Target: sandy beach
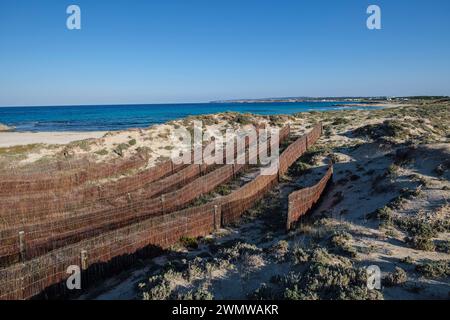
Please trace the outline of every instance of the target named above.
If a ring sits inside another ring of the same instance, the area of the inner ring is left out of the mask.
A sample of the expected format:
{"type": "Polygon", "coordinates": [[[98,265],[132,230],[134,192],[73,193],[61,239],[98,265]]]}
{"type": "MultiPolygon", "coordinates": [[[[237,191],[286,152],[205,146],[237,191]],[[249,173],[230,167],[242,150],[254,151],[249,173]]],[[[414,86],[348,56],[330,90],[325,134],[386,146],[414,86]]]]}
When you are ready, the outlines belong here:
{"type": "Polygon", "coordinates": [[[102,131],[97,131],[93,132],[0,132],[0,147],[9,147],[19,145],[35,144],[39,143],[46,144],[66,144],[74,141],[87,139],[90,138],[99,138],[103,136],[106,132],[102,131]]]}

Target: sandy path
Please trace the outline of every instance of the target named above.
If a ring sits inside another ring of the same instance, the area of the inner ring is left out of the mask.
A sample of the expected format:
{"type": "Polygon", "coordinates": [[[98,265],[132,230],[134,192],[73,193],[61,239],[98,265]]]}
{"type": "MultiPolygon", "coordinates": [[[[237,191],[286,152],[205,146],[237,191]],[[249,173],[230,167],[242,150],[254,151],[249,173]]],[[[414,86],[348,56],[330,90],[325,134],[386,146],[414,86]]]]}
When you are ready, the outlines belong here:
{"type": "Polygon", "coordinates": [[[100,138],[107,132],[103,131],[97,131],[95,132],[0,132],[0,147],[9,147],[17,145],[22,145],[39,143],[50,144],[66,144],[73,141],[81,140],[91,138],[100,138]]]}

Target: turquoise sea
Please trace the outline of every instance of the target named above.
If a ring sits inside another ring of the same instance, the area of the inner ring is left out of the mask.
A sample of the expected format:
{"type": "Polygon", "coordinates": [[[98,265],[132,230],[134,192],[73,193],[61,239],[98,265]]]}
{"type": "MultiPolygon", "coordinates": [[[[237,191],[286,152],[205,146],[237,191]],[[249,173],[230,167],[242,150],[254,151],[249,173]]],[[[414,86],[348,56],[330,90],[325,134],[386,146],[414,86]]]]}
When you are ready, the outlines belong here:
{"type": "MultiPolygon", "coordinates": [[[[261,115],[282,114],[291,114],[299,112],[340,110],[347,107],[340,106],[341,102],[300,102],[296,103],[207,103],[173,104],[125,105],[59,106],[5,107],[0,107],[0,123],[16,127],[16,131],[98,131],[120,130],[130,128],[143,128],[151,125],[185,117],[190,115],[209,114],[227,111],[232,111],[244,113],[253,113],[261,115]]],[[[352,109],[372,109],[376,107],[358,107],[352,107],[352,109]]],[[[344,104],[352,104],[347,102],[344,104]]]]}

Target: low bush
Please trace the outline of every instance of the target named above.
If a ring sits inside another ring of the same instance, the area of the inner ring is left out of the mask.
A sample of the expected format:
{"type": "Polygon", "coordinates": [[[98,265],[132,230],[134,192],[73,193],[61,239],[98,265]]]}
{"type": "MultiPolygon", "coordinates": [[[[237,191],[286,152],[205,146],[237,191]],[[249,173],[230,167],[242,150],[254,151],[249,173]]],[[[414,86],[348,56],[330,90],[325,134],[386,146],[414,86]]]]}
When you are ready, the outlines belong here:
{"type": "Polygon", "coordinates": [[[248,298],[252,300],[276,300],[280,298],[276,293],[271,287],[264,283],[262,283],[259,288],[258,288],[251,294],[250,294],[248,298]]]}
{"type": "Polygon", "coordinates": [[[176,299],[179,300],[213,300],[214,298],[213,294],[208,290],[207,286],[201,286],[195,290],[190,290],[185,293],[180,293],[178,294],[176,299]]]}
{"type": "Polygon", "coordinates": [[[384,280],[385,285],[388,286],[395,286],[404,284],[407,281],[408,277],[406,271],[399,267],[396,267],[394,272],[388,274],[384,280]]]}
{"type": "Polygon", "coordinates": [[[108,154],[108,150],[106,149],[100,149],[102,150],[95,151],[95,154],[103,156],[103,155],[107,155],[108,154]]]}
{"type": "Polygon", "coordinates": [[[220,257],[227,260],[232,261],[236,261],[240,259],[241,259],[244,254],[258,254],[262,253],[262,249],[258,248],[256,245],[242,242],[239,242],[228,248],[224,248],[220,249],[219,254],[220,257]]]}
{"type": "Polygon", "coordinates": [[[274,258],[277,262],[281,262],[285,261],[286,256],[289,251],[289,246],[288,242],[284,240],[279,240],[275,245],[270,248],[270,250],[274,258]]]}
{"type": "Polygon", "coordinates": [[[344,231],[337,231],[339,232],[334,232],[334,233],[330,238],[329,242],[330,242],[331,249],[332,249],[334,253],[343,255],[355,258],[357,256],[357,252],[356,251],[352,246],[347,243],[351,240],[352,240],[352,236],[348,233],[344,231]]]}
{"type": "Polygon", "coordinates": [[[140,284],[140,287],[143,300],[168,300],[172,292],[172,289],[169,282],[160,276],[154,276],[150,277],[147,284],[140,284]]]}
{"type": "Polygon", "coordinates": [[[224,184],[226,185],[221,185],[214,190],[217,193],[222,196],[224,196],[230,194],[232,191],[232,189],[230,185],[228,185],[224,184]]]}
{"type": "Polygon", "coordinates": [[[310,164],[301,161],[297,161],[296,163],[289,168],[289,175],[294,176],[301,176],[301,175],[306,173],[310,170],[311,166],[310,164]]]}
{"type": "Polygon", "coordinates": [[[354,135],[360,137],[368,137],[374,140],[384,140],[388,137],[389,138],[406,139],[410,135],[410,131],[405,124],[405,123],[399,120],[386,120],[382,123],[378,124],[371,124],[364,126],[358,128],[353,131],[354,135]]]}
{"type": "Polygon", "coordinates": [[[113,149],[113,153],[114,152],[121,157],[123,157],[123,151],[129,148],[130,147],[129,145],[125,143],[122,143],[117,146],[117,147],[113,149]]]}
{"type": "Polygon", "coordinates": [[[436,251],[444,253],[450,253],[450,241],[448,240],[437,240],[439,241],[435,241],[435,243],[436,251]]]}
{"type": "Polygon", "coordinates": [[[294,264],[303,264],[309,261],[309,255],[305,250],[298,246],[296,246],[293,250],[293,254],[292,256],[294,264]]]}
{"type": "Polygon", "coordinates": [[[407,256],[403,258],[399,261],[406,264],[413,264],[414,262],[413,258],[409,256],[407,256]]]}
{"type": "Polygon", "coordinates": [[[417,265],[416,267],[416,271],[417,271],[425,276],[425,277],[430,278],[434,278],[449,277],[450,275],[450,261],[446,260],[443,260],[439,261],[435,261],[429,262],[422,264],[417,265]]]}
{"type": "Polygon", "coordinates": [[[412,248],[425,251],[433,251],[435,250],[435,246],[432,240],[428,238],[424,237],[416,236],[412,236],[414,237],[407,237],[405,240],[412,248]]]}
{"type": "Polygon", "coordinates": [[[295,300],[340,299],[355,300],[378,299],[382,299],[381,293],[376,290],[369,290],[367,287],[367,277],[365,269],[359,268],[347,267],[340,265],[336,265],[317,263],[311,263],[301,276],[293,277],[292,276],[287,279],[284,294],[285,299],[295,300]]]}
{"type": "Polygon", "coordinates": [[[196,238],[183,236],[180,239],[181,244],[187,248],[191,248],[194,249],[198,248],[198,241],[196,238]]]}

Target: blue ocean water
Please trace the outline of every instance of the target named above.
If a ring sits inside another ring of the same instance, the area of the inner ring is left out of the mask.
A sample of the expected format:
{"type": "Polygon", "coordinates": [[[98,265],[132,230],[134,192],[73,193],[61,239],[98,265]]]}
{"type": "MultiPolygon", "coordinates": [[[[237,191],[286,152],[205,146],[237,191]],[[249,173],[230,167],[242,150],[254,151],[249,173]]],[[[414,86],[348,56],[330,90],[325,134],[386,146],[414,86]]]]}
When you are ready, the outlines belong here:
{"type": "MultiPolygon", "coordinates": [[[[244,113],[252,113],[261,115],[282,114],[291,114],[299,112],[316,111],[327,111],[344,109],[335,102],[300,102],[296,103],[206,103],[184,104],[160,104],[138,105],[104,105],[82,106],[58,106],[26,107],[0,107],[0,123],[16,127],[16,131],[30,131],[34,132],[57,131],[106,131],[148,127],[154,124],[163,123],[168,121],[185,117],[190,115],[209,114],[228,111],[232,111],[244,113]]],[[[375,107],[354,107],[358,109],[367,109],[375,107]]]]}

